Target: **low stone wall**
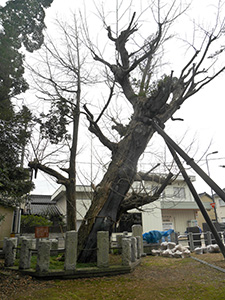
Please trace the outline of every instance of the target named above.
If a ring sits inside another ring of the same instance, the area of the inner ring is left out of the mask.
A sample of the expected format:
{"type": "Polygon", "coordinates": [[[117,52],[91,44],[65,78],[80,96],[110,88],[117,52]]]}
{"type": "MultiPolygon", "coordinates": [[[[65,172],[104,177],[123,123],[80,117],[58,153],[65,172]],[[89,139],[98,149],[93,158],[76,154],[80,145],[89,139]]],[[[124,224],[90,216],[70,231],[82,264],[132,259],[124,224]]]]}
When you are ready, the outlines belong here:
{"type": "Polygon", "coordinates": [[[125,233],[121,239],[122,265],[117,267],[109,265],[109,254],[110,250],[109,235],[108,231],[99,231],[97,234],[97,268],[89,268],[90,276],[87,276],[87,269],[82,271],[77,269],[77,245],[78,233],[75,231],[66,232],[65,243],[65,249],[59,249],[59,241],[56,239],[43,239],[41,240],[29,239],[23,236],[18,238],[8,238],[4,240],[5,266],[13,268],[16,256],[16,250],[20,251],[19,267],[16,268],[35,277],[40,277],[44,278],[63,277],[68,278],[68,276],[76,278],[79,277],[106,276],[108,271],[110,275],[120,274],[125,272],[129,272],[138,264],[143,253],[142,236],[142,232],[141,228],[134,228],[134,236],[128,237],[125,233]],[[64,270],[49,270],[50,255],[53,253],[58,253],[58,251],[65,253],[64,270]],[[35,270],[30,270],[32,250],[33,252],[37,252],[37,261],[35,270]],[[141,233],[141,237],[137,235],[141,233]],[[17,247],[20,243],[20,248],[17,247]]]}
{"type": "MultiPolygon", "coordinates": [[[[54,234],[61,235],[66,232],[66,226],[52,225],[54,226],[48,226],[49,228],[49,232],[50,234],[54,234]]],[[[20,233],[23,235],[30,234],[34,234],[35,232],[35,228],[38,226],[23,227],[22,225],[20,228],[20,233]]]]}
{"type": "MultiPolygon", "coordinates": [[[[65,234],[59,233],[51,233],[50,231],[48,239],[52,240],[53,239],[57,239],[59,242],[59,246],[60,248],[64,248],[65,246],[65,235],[67,234],[63,233],[65,234]]],[[[35,239],[35,233],[22,233],[24,234],[20,234],[18,238],[22,238],[24,237],[28,239],[35,239]]]]}

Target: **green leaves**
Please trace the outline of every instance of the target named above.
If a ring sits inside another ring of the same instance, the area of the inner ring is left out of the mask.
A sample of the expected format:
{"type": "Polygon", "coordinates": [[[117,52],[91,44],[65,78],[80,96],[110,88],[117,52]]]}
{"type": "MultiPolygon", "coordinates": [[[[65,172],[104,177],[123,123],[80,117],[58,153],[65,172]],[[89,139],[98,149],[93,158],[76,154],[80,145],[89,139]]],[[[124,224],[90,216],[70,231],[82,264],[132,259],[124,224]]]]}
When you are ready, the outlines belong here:
{"type": "Polygon", "coordinates": [[[72,111],[69,107],[67,102],[61,99],[59,100],[51,103],[51,108],[48,114],[41,114],[40,118],[38,121],[40,125],[40,128],[42,135],[43,138],[49,139],[52,144],[57,144],[63,141],[64,140],[70,140],[71,138],[67,131],[67,126],[72,118],[72,111]]]}
{"type": "Polygon", "coordinates": [[[21,226],[25,227],[40,226],[51,226],[52,224],[53,223],[46,218],[42,216],[28,215],[22,215],[21,218],[21,226]]]}
{"type": "Polygon", "coordinates": [[[30,112],[27,107],[24,106],[21,111],[16,114],[11,111],[10,117],[3,118],[4,116],[0,114],[0,194],[4,197],[10,197],[12,201],[16,201],[31,190],[34,184],[29,180],[29,174],[28,170],[20,166],[21,162],[21,157],[23,149],[26,144],[30,134],[29,128],[29,124],[32,117],[30,112]]]}
{"type": "Polygon", "coordinates": [[[18,201],[22,196],[30,191],[33,186],[32,182],[29,180],[28,171],[22,167],[23,153],[30,134],[29,125],[32,118],[31,114],[27,107],[23,106],[19,112],[15,114],[11,101],[12,98],[24,92],[28,89],[28,85],[24,77],[24,55],[19,51],[23,44],[30,53],[40,48],[44,39],[43,31],[45,27],[44,19],[45,15],[44,9],[50,6],[53,0],[12,0],[6,2],[4,7],[0,6],[0,191],[1,197],[11,199],[10,201],[18,201]]]}
{"type": "Polygon", "coordinates": [[[6,35],[11,36],[15,39],[20,42],[20,48],[22,42],[28,51],[32,52],[35,50],[39,49],[42,44],[44,39],[43,30],[45,27],[44,19],[45,17],[45,13],[44,9],[50,6],[53,0],[26,0],[22,1],[16,0],[11,0],[6,3],[5,7],[1,8],[0,13],[0,17],[2,20],[2,24],[5,30],[6,35]]]}
{"type": "Polygon", "coordinates": [[[0,101],[6,100],[21,93],[26,91],[28,89],[28,85],[23,76],[24,72],[23,62],[25,57],[19,51],[23,44],[30,53],[40,48],[44,40],[43,31],[45,27],[44,19],[45,17],[45,13],[44,9],[50,6],[53,0],[26,0],[22,1],[18,0],[12,0],[7,2],[5,6],[0,8],[0,22],[2,29],[0,32],[0,101]]]}
{"type": "Polygon", "coordinates": [[[45,138],[49,138],[50,142],[54,144],[57,144],[62,141],[67,131],[66,126],[66,119],[64,116],[60,116],[58,119],[58,115],[55,114],[55,115],[48,114],[47,116],[48,118],[46,122],[41,124],[41,128],[42,136],[45,138]]]}

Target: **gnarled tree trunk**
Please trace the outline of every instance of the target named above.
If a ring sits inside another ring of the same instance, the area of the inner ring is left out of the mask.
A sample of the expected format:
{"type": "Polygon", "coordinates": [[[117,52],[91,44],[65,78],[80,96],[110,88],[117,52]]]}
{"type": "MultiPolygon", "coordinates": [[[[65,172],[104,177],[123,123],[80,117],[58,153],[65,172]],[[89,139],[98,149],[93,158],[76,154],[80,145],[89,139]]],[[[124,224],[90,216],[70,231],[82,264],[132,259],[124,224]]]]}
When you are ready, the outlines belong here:
{"type": "Polygon", "coordinates": [[[169,76],[163,75],[159,81],[150,84],[151,79],[151,75],[154,70],[154,64],[153,57],[157,55],[157,51],[164,41],[170,22],[175,19],[174,14],[169,22],[169,15],[163,20],[158,20],[158,30],[154,36],[147,40],[145,45],[137,51],[129,54],[126,48],[126,45],[129,39],[137,30],[137,24],[133,24],[135,16],[134,14],[128,27],[116,37],[112,36],[111,28],[107,26],[108,38],[114,43],[118,56],[116,60],[117,64],[112,64],[100,57],[96,53],[92,52],[95,60],[101,63],[111,71],[114,77],[115,82],[120,86],[126,99],[133,107],[133,113],[130,123],[125,126],[119,124],[115,121],[116,126],[111,127],[118,131],[123,138],[117,143],[111,142],[106,138],[97,124],[100,118],[103,114],[109,101],[95,122],[93,116],[86,107],[84,107],[90,124],[89,130],[97,136],[102,143],[112,151],[112,159],[104,178],[96,189],[92,203],[79,229],[79,240],[78,244],[79,260],[85,262],[95,259],[96,251],[96,241],[97,231],[102,230],[112,231],[113,224],[117,221],[124,206],[122,205],[126,195],[133,182],[136,173],[137,163],[140,156],[144,151],[154,132],[151,122],[154,119],[159,125],[163,127],[165,122],[178,110],[185,100],[197,92],[222,72],[225,68],[223,67],[216,73],[205,75],[205,69],[202,65],[209,52],[210,47],[219,36],[206,35],[205,44],[201,51],[195,50],[193,55],[181,70],[179,78],[175,77],[172,70],[169,76]],[[130,80],[132,72],[140,66],[142,72],[142,76],[138,93],[136,93],[130,80]]]}
{"type": "Polygon", "coordinates": [[[118,221],[120,206],[132,184],[137,171],[137,167],[138,159],[145,149],[154,132],[148,114],[146,111],[146,105],[150,100],[147,98],[143,98],[139,106],[136,110],[130,123],[125,137],[112,149],[112,160],[106,173],[103,179],[96,189],[92,203],[79,229],[78,250],[79,248],[79,260],[85,262],[95,260],[96,256],[96,241],[97,231],[106,230],[111,233],[114,223],[118,221]]]}

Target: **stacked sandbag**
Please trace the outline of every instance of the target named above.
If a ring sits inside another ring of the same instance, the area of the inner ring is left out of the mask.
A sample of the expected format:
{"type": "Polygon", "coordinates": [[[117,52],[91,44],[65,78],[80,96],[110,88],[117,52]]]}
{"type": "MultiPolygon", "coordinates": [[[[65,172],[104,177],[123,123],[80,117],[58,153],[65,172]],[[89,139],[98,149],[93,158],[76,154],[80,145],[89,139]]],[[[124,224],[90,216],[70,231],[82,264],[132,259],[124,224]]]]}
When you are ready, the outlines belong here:
{"type": "Polygon", "coordinates": [[[212,244],[208,245],[204,247],[198,247],[194,249],[194,253],[197,254],[212,253],[219,253],[220,251],[219,246],[216,244],[212,244]]]}
{"type": "Polygon", "coordinates": [[[190,256],[190,251],[188,246],[186,247],[185,247],[179,244],[177,246],[176,243],[168,242],[162,242],[160,245],[160,249],[155,250],[154,248],[152,251],[152,255],[157,256],[155,255],[159,256],[160,255],[164,257],[179,258],[185,258],[190,256]]]}
{"type": "Polygon", "coordinates": [[[161,255],[164,257],[172,257],[173,255],[172,250],[170,249],[165,249],[167,250],[163,250],[161,255]]]}
{"type": "MultiPolygon", "coordinates": [[[[169,242],[162,242],[160,245],[160,249],[154,249],[151,251],[152,255],[157,256],[162,255],[160,256],[166,257],[183,258],[190,257],[191,253],[189,249],[189,246],[183,246],[179,244],[177,246],[175,243],[169,242]]],[[[194,249],[194,253],[197,254],[201,255],[205,253],[219,253],[220,251],[219,246],[216,244],[212,244],[204,247],[198,247],[194,249]]]]}
{"type": "Polygon", "coordinates": [[[198,247],[194,249],[195,254],[203,254],[203,251],[202,247],[198,247]]]}
{"type": "Polygon", "coordinates": [[[207,248],[208,252],[211,253],[219,253],[220,251],[219,246],[216,244],[210,244],[212,245],[208,245],[207,248]]]}
{"type": "Polygon", "coordinates": [[[161,255],[162,251],[161,249],[153,249],[152,248],[151,253],[153,256],[157,256],[161,255]]]}

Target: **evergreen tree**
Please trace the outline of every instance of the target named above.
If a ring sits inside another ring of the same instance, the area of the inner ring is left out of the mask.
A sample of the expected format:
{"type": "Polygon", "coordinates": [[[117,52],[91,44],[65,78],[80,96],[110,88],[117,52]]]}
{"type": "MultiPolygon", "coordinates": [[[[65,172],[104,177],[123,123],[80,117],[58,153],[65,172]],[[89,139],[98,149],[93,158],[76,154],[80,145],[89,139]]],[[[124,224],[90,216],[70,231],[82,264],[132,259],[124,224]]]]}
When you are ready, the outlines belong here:
{"type": "Polygon", "coordinates": [[[25,105],[17,114],[14,110],[12,102],[12,98],[24,92],[28,89],[28,84],[24,77],[24,56],[21,51],[23,45],[27,51],[32,52],[40,48],[44,40],[44,36],[43,31],[45,27],[44,19],[45,17],[45,8],[49,7],[53,0],[12,0],[7,2],[4,7],[0,6],[0,193],[1,197],[6,197],[16,201],[32,189],[32,184],[29,180],[29,175],[27,170],[23,168],[22,158],[24,149],[29,137],[29,123],[31,122],[32,116],[28,108],[25,105]]]}
{"type": "Polygon", "coordinates": [[[24,74],[24,67],[23,65],[24,55],[18,50],[24,45],[27,51],[32,52],[40,48],[44,40],[43,30],[45,27],[44,19],[45,17],[45,13],[44,9],[50,6],[53,0],[26,0],[22,1],[16,0],[12,0],[7,2],[5,6],[0,8],[0,23],[1,27],[0,36],[0,101],[4,101],[3,107],[10,98],[27,90],[28,85],[23,76],[24,74]]]}

